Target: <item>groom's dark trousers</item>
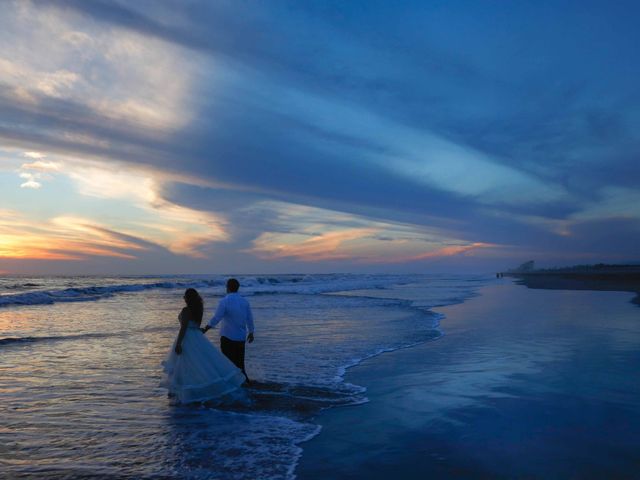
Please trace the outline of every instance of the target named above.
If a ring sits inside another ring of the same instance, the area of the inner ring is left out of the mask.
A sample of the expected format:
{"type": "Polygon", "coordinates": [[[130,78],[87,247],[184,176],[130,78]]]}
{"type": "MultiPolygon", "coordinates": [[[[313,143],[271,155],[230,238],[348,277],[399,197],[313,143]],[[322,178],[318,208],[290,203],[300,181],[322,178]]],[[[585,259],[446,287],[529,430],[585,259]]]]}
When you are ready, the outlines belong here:
{"type": "Polygon", "coordinates": [[[247,380],[249,380],[245,370],[245,342],[232,340],[224,336],[220,336],[220,342],[221,350],[224,355],[241,370],[247,380]]]}

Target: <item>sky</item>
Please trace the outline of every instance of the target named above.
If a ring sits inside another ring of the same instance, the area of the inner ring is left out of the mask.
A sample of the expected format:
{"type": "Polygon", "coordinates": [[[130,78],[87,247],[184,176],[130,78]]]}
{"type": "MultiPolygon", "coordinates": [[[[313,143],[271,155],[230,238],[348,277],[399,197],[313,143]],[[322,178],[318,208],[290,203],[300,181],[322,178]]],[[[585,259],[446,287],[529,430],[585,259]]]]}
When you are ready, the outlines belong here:
{"type": "Polygon", "coordinates": [[[539,266],[640,262],[640,32],[636,23],[640,10],[636,2],[542,1],[234,1],[3,0],[0,21],[0,274],[113,274],[347,272],[494,272],[534,259],[539,266]]]}

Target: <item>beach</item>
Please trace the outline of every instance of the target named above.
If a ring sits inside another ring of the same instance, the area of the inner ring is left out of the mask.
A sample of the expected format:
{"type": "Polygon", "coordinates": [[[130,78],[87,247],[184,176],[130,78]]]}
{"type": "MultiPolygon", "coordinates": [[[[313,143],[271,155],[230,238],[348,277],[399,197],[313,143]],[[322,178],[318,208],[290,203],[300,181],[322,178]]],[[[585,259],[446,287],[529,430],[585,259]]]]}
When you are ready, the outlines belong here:
{"type": "MultiPolygon", "coordinates": [[[[463,302],[492,279],[473,275],[369,275],[331,274],[309,275],[240,276],[241,294],[250,300],[255,317],[256,341],[247,347],[247,370],[254,383],[247,391],[248,403],[174,405],[160,386],[162,378],[161,364],[176,337],[185,288],[197,288],[205,300],[205,319],[209,319],[224,291],[225,276],[99,277],[0,277],[0,470],[5,476],[40,479],[85,478],[248,479],[292,479],[297,462],[304,453],[303,443],[321,433],[320,426],[311,420],[318,412],[342,405],[357,405],[367,401],[363,386],[343,381],[347,368],[386,352],[428,342],[440,336],[439,315],[431,310],[434,306],[463,302]]],[[[220,336],[215,329],[206,336],[217,346],[220,336]]]]}
{"type": "MultiPolygon", "coordinates": [[[[634,293],[529,289],[510,280],[477,275],[328,275],[240,276],[241,292],[250,300],[256,321],[256,341],[247,347],[247,370],[255,384],[246,390],[248,403],[175,405],[161,386],[161,364],[176,336],[184,288],[198,288],[205,300],[205,318],[211,315],[223,292],[225,276],[2,278],[0,282],[0,471],[6,478],[244,479],[389,478],[634,478],[640,449],[640,308],[630,302],[634,293]]],[[[207,336],[217,346],[216,330],[207,336]]]]}
{"type": "Polygon", "coordinates": [[[483,287],[477,296],[461,304],[434,309],[445,316],[441,323],[444,335],[437,340],[372,358],[349,370],[344,380],[367,387],[368,404],[325,410],[312,421],[322,426],[322,433],[304,445],[304,454],[296,471],[299,479],[479,478],[636,478],[640,469],[640,331],[640,309],[631,303],[634,293],[617,292],[526,289],[506,279],[501,283],[483,287]]]}

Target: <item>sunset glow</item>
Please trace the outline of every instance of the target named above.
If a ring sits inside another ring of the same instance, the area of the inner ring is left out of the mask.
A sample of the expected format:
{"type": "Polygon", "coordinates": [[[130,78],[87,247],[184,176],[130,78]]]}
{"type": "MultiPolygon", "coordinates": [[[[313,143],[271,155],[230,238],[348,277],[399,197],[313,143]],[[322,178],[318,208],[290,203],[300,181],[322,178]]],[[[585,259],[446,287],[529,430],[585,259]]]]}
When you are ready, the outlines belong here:
{"type": "MultiPolygon", "coordinates": [[[[0,23],[0,241],[0,271],[53,273],[262,271],[413,270],[495,271],[534,258],[542,264],[639,260],[640,230],[638,140],[637,66],[625,36],[578,24],[559,24],[543,12],[513,9],[513,22],[496,25],[496,19],[451,5],[436,13],[427,5],[413,5],[409,18],[401,7],[380,13],[375,7],[357,14],[345,5],[337,23],[332,13],[305,6],[254,5],[249,16],[240,5],[214,3],[192,10],[166,4],[7,2],[0,23]],[[538,43],[535,25],[550,29],[548,44],[538,43]],[[367,28],[361,31],[359,15],[367,17],[367,28]],[[618,56],[595,46],[607,44],[618,56]]],[[[589,17],[607,26],[607,11],[589,17]]]]}

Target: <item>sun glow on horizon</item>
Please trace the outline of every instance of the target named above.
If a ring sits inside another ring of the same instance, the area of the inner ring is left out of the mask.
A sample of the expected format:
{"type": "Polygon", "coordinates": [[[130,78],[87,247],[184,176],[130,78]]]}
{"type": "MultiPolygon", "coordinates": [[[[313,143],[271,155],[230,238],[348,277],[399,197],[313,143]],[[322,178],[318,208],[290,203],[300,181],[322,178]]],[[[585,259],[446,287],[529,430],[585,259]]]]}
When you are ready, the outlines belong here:
{"type": "Polygon", "coordinates": [[[238,2],[196,2],[187,7],[169,2],[38,2],[28,0],[4,2],[0,21],[0,270],[55,272],[234,270],[295,271],[421,271],[433,268],[481,271],[503,268],[534,258],[539,262],[636,262],[640,257],[640,206],[637,121],[639,105],[635,82],[640,63],[633,61],[633,25],[625,25],[616,9],[569,6],[563,12],[589,21],[550,21],[548,8],[511,9],[506,17],[481,14],[470,23],[458,6],[446,4],[437,15],[419,2],[400,8],[370,8],[364,17],[347,3],[338,23],[329,11],[303,4],[293,9],[262,2],[253,6],[250,16],[238,2]],[[540,27],[549,33],[549,42],[537,42],[540,27]],[[591,28],[600,22],[621,28],[591,28]]]}
{"type": "MultiPolygon", "coordinates": [[[[197,211],[165,200],[160,193],[163,184],[174,179],[171,175],[153,169],[134,169],[108,161],[89,161],[34,151],[22,153],[4,150],[13,163],[19,163],[18,177],[37,184],[31,187],[40,190],[54,186],[60,179],[66,179],[75,189],[64,193],[69,201],[57,208],[55,202],[47,205],[47,210],[56,213],[47,216],[30,214],[14,209],[3,209],[0,213],[0,258],[60,261],[64,260],[77,261],[96,256],[129,259],[136,259],[141,252],[157,249],[166,249],[174,254],[203,259],[202,248],[207,248],[213,243],[228,240],[224,218],[211,212],[197,211]],[[74,213],[74,206],[86,203],[90,198],[104,207],[112,206],[106,218],[104,214],[74,213]],[[20,161],[20,156],[34,160],[26,163],[20,161]],[[125,211],[119,206],[123,201],[128,206],[125,211]]],[[[24,188],[24,183],[18,186],[24,188]]]]}
{"type": "Polygon", "coordinates": [[[57,217],[46,223],[29,221],[17,212],[3,210],[0,214],[0,258],[48,260],[81,260],[91,256],[102,256],[132,259],[136,257],[128,251],[145,250],[144,246],[131,239],[126,238],[117,232],[112,231],[87,219],[67,217],[57,217]]]}
{"type": "Polygon", "coordinates": [[[371,220],[362,217],[329,210],[275,202],[267,202],[261,206],[277,220],[275,224],[280,231],[263,232],[253,241],[252,248],[246,251],[265,260],[274,260],[290,258],[309,263],[344,260],[359,264],[396,264],[429,260],[460,255],[471,254],[478,250],[498,247],[498,245],[479,242],[467,242],[452,238],[442,231],[421,229],[416,227],[371,220]]]}

